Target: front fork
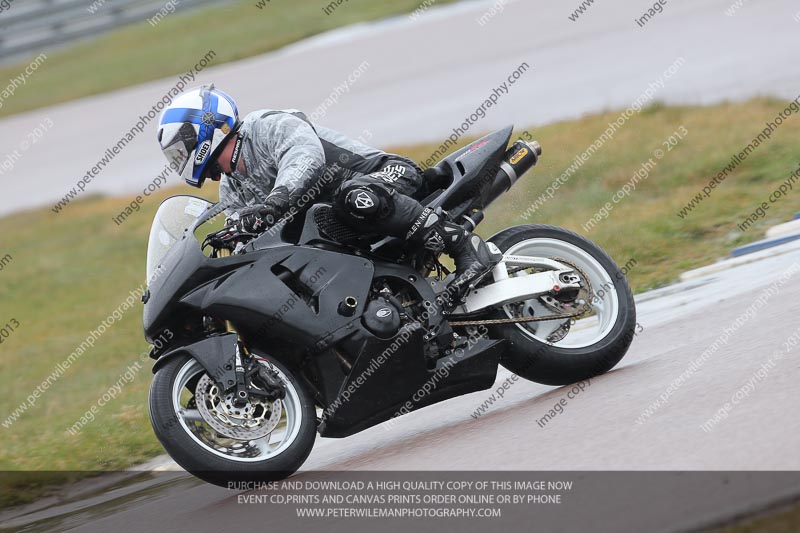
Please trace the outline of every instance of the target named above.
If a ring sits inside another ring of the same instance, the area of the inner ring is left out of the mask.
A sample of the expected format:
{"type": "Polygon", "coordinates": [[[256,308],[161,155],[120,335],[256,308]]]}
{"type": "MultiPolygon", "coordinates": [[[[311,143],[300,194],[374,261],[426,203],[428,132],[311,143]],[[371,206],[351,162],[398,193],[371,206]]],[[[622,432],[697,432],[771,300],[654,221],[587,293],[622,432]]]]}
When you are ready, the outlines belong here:
{"type": "MultiPolygon", "coordinates": [[[[255,356],[251,354],[238,336],[238,333],[230,321],[225,321],[226,330],[237,335],[236,351],[234,356],[235,390],[233,403],[238,407],[243,407],[248,404],[250,395],[265,397],[270,401],[285,398],[285,389],[277,376],[263,365],[254,360],[255,356]],[[250,384],[257,376],[259,388],[254,388],[250,384]],[[245,369],[245,359],[248,363],[245,369]]],[[[232,255],[230,249],[220,247],[217,251],[217,257],[228,257],[232,255]]]]}

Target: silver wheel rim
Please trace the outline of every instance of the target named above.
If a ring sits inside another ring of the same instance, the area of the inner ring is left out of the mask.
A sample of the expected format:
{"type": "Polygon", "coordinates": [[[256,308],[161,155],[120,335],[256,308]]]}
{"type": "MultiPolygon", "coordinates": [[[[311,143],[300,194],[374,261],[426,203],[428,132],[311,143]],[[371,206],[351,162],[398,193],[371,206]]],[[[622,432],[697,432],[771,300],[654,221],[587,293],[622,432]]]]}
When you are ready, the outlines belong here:
{"type": "Polygon", "coordinates": [[[266,363],[278,376],[286,390],[286,397],[281,401],[282,413],[281,418],[277,425],[269,434],[262,438],[248,441],[238,440],[222,436],[215,432],[203,418],[198,409],[187,405],[194,392],[187,389],[187,384],[195,377],[200,377],[206,372],[196,360],[191,359],[182,366],[175,379],[172,390],[172,408],[182,429],[199,445],[208,452],[228,460],[245,463],[262,461],[276,457],[285,451],[296,439],[302,423],[302,412],[299,394],[295,387],[283,372],[273,365],[266,363]]]}
{"type": "MultiPolygon", "coordinates": [[[[610,332],[617,320],[620,306],[612,277],[598,261],[582,248],[565,241],[549,238],[534,238],[522,241],[509,248],[504,254],[509,255],[533,257],[560,258],[573,263],[585,273],[591,283],[594,295],[591,304],[594,316],[578,320],[563,339],[552,344],[562,348],[581,348],[593,345],[605,338],[610,332]]],[[[537,329],[536,334],[524,324],[515,324],[525,335],[541,342],[547,343],[547,336],[558,328],[565,320],[554,320],[533,323],[537,329]]],[[[536,315],[535,311],[543,307],[541,303],[535,300],[525,300],[523,316],[536,315]]],[[[502,309],[509,318],[517,318],[506,304],[502,309]]],[[[529,275],[525,272],[521,271],[510,275],[529,275]]]]}

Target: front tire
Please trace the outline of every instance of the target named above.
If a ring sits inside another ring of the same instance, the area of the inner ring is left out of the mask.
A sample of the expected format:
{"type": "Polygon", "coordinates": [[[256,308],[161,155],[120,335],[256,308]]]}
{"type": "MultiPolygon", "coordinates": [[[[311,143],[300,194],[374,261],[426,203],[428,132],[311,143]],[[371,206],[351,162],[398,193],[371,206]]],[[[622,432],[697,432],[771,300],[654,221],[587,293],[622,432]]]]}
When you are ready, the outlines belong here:
{"type": "MultiPolygon", "coordinates": [[[[263,424],[270,424],[270,434],[253,440],[226,437],[215,430],[204,417],[209,417],[201,413],[194,395],[206,372],[198,362],[187,355],[175,357],[156,372],[151,386],[149,401],[151,423],[157,437],[167,452],[180,466],[203,480],[221,486],[228,486],[231,482],[252,481],[272,481],[288,477],[300,467],[312,449],[316,434],[316,415],[313,400],[304,387],[285,366],[272,359],[267,362],[277,374],[286,389],[286,397],[275,405],[275,420],[266,420],[263,424]]],[[[215,402],[205,402],[212,407],[224,403],[215,397],[215,402]]]]}
{"type": "MultiPolygon", "coordinates": [[[[493,327],[493,337],[506,339],[509,347],[500,364],[520,376],[542,384],[558,386],[582,381],[607,372],[619,362],[627,351],[636,333],[637,324],[633,295],[622,271],[604,251],[586,238],[565,229],[547,225],[522,225],[505,230],[489,239],[505,254],[557,257],[571,261],[587,272],[587,276],[595,278],[592,283],[594,293],[603,288],[604,297],[592,306],[597,315],[597,333],[582,342],[569,342],[570,331],[561,341],[549,342],[536,334],[535,326],[520,324],[504,324],[493,327]],[[600,316],[601,309],[609,316],[600,316]]],[[[511,318],[507,305],[494,316],[498,318],[511,318]]],[[[531,302],[531,314],[535,315],[536,302],[531,302]]],[[[553,324],[555,320],[530,324],[553,324]]]]}

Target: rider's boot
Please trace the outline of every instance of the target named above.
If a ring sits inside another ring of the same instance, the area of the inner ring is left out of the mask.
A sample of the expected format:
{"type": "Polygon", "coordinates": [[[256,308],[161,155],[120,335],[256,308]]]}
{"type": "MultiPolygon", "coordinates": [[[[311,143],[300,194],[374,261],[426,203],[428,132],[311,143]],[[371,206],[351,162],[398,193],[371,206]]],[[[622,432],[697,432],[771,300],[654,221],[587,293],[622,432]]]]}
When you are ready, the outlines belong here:
{"type": "Polygon", "coordinates": [[[491,270],[502,258],[502,254],[493,252],[480,236],[468,231],[463,227],[446,220],[441,211],[425,208],[412,225],[407,236],[409,241],[422,243],[424,247],[438,253],[443,251],[452,257],[456,267],[455,278],[448,286],[447,290],[455,296],[460,296],[471,283],[491,270]]]}

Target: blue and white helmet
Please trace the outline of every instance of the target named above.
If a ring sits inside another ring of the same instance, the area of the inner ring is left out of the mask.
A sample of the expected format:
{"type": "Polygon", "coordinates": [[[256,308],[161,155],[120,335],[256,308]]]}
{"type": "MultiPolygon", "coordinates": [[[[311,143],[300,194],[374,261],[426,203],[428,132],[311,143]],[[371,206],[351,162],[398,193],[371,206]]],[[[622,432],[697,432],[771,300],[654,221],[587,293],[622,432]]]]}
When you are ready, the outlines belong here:
{"type": "Polygon", "coordinates": [[[221,172],[215,161],[227,139],[238,129],[239,121],[237,106],[231,97],[211,85],[188,90],[175,99],[163,112],[160,119],[158,131],[158,139],[163,153],[171,165],[190,186],[201,187],[205,179],[221,172]]]}

